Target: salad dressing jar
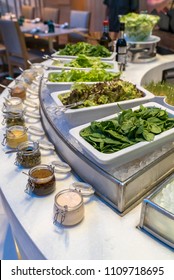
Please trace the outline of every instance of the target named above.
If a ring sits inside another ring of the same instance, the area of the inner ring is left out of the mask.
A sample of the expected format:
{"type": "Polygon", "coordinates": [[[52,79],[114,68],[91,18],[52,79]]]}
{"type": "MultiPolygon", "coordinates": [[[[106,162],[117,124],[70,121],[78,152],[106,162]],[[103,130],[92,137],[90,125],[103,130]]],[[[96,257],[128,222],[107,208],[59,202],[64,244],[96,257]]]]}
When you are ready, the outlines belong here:
{"type": "Polygon", "coordinates": [[[32,69],[27,69],[23,71],[22,76],[23,79],[26,84],[31,85],[32,83],[35,78],[36,74],[34,70],[32,69]]]}
{"type": "Polygon", "coordinates": [[[4,110],[4,119],[2,123],[2,124],[6,124],[7,127],[10,127],[16,125],[23,126],[25,125],[24,112],[20,110],[10,110],[12,111],[7,111],[5,112],[4,110]]]}
{"type": "Polygon", "coordinates": [[[61,191],[55,196],[54,205],[54,223],[58,222],[58,223],[63,225],[66,226],[72,226],[77,224],[83,220],[84,216],[84,203],[83,196],[88,196],[93,194],[94,192],[93,188],[89,185],[85,183],[78,182],[74,182],[70,188],[71,189],[66,189],[61,191]]]}
{"type": "Polygon", "coordinates": [[[35,73],[37,77],[39,74],[40,76],[44,74],[44,66],[42,64],[38,63],[32,63],[30,67],[35,73]]]}
{"type": "Polygon", "coordinates": [[[29,170],[29,176],[28,183],[26,187],[26,192],[33,193],[39,196],[42,196],[47,195],[51,193],[55,190],[56,182],[54,173],[54,169],[52,166],[43,164],[41,164],[34,167],[29,170]]]}
{"type": "Polygon", "coordinates": [[[23,126],[19,126],[15,125],[16,126],[12,126],[6,129],[6,133],[3,140],[2,145],[6,145],[11,148],[17,148],[17,147],[19,144],[28,140],[27,129],[27,128],[23,126]]]}
{"type": "Polygon", "coordinates": [[[23,100],[27,99],[26,98],[26,88],[24,84],[24,83],[17,81],[15,86],[12,88],[11,87],[10,93],[11,97],[18,97],[22,99],[23,100]]]}
{"type": "Polygon", "coordinates": [[[30,168],[40,164],[41,162],[41,155],[39,147],[39,143],[37,142],[31,142],[27,141],[23,143],[22,142],[19,146],[18,144],[16,158],[15,164],[18,165],[20,165],[26,168],[30,168]]]}
{"type": "Polygon", "coordinates": [[[3,107],[2,111],[7,110],[5,111],[18,110],[23,110],[23,108],[22,99],[18,97],[13,97],[6,99],[5,97],[5,102],[3,103],[3,107]]]}

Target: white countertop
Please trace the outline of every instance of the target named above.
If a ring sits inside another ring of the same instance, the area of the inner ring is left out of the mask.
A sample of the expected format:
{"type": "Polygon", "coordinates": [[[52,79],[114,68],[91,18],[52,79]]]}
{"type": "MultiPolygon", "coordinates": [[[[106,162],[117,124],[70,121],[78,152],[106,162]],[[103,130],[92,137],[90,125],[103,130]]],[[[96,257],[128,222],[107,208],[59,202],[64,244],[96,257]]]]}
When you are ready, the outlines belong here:
{"type": "MultiPolygon", "coordinates": [[[[16,239],[20,248],[23,252],[23,257],[29,259],[82,260],[141,260],[174,260],[174,255],[172,251],[136,228],[140,221],[141,203],[122,218],[96,196],[92,196],[89,200],[85,200],[85,217],[81,223],[72,227],[59,227],[53,224],[53,211],[54,197],[57,192],[63,189],[68,188],[71,183],[77,180],[71,172],[68,176],[56,175],[56,191],[45,197],[30,196],[24,192],[27,181],[27,176],[21,172],[28,171],[14,166],[15,154],[4,154],[4,148],[1,144],[1,155],[0,159],[1,179],[0,183],[3,202],[6,211],[16,239]]],[[[157,60],[153,62],[144,64],[129,64],[124,74],[125,78],[136,83],[143,77],[148,70],[163,63],[169,63],[174,61],[174,56],[157,56],[157,60]]],[[[47,155],[42,155],[42,163],[49,163],[52,159],[57,157],[54,153],[47,155]]],[[[3,138],[4,128],[0,122],[0,142],[3,138]]],[[[0,97],[0,110],[1,108],[5,91],[0,97]]],[[[1,121],[3,116],[0,116],[1,121]]],[[[39,126],[41,124],[35,123],[39,126]]]]}

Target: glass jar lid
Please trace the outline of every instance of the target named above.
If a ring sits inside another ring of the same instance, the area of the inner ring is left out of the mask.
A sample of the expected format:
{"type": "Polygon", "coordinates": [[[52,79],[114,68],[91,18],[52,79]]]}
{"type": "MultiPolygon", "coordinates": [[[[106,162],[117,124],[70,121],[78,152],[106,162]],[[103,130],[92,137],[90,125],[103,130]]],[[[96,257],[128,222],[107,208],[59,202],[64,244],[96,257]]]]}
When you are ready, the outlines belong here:
{"type": "Polygon", "coordinates": [[[40,136],[44,136],[45,134],[44,130],[39,128],[35,126],[30,126],[28,127],[29,133],[30,133],[34,135],[40,136]]]}
{"type": "Polygon", "coordinates": [[[28,141],[24,142],[18,145],[17,150],[17,152],[21,153],[25,155],[29,155],[34,153],[34,152],[38,151],[39,147],[39,143],[37,142],[28,141]]]}
{"type": "Polygon", "coordinates": [[[52,161],[51,163],[55,168],[54,167],[55,172],[62,173],[67,173],[71,171],[71,167],[66,163],[61,161],[52,161]]]}
{"type": "Polygon", "coordinates": [[[83,196],[88,196],[93,195],[95,191],[93,187],[90,184],[82,182],[75,182],[73,183],[71,184],[73,185],[70,185],[69,189],[74,190],[75,190],[81,194],[83,196]]]}

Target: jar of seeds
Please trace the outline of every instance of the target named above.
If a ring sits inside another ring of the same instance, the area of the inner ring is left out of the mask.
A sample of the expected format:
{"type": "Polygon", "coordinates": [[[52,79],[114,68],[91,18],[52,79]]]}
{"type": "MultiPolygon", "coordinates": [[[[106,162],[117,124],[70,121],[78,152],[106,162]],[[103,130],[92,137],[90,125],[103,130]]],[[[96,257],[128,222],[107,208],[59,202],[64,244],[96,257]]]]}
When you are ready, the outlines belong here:
{"type": "Polygon", "coordinates": [[[16,158],[15,164],[18,165],[20,165],[26,168],[30,168],[40,164],[41,162],[41,155],[39,147],[39,143],[37,142],[33,142],[28,141],[24,142],[19,145],[18,144],[16,158]]]}

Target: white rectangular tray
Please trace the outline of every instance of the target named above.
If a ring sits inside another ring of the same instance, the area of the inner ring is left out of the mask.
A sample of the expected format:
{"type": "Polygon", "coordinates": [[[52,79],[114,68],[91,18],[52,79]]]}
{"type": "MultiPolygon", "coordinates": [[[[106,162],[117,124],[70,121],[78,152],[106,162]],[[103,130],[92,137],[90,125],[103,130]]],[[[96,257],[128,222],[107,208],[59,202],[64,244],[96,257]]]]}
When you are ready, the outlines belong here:
{"type": "MultiPolygon", "coordinates": [[[[53,88],[59,91],[66,90],[70,89],[71,87],[74,83],[75,82],[52,82],[48,81],[48,77],[50,73],[54,72],[55,73],[61,73],[62,69],[60,70],[51,70],[45,71],[44,76],[44,77],[46,80],[46,84],[48,88],[53,89],[53,88]]],[[[107,71],[115,73],[119,72],[114,69],[111,69],[107,71]]],[[[97,82],[97,81],[95,82],[79,82],[82,83],[86,83],[90,84],[90,83],[92,84],[97,82]]],[[[85,71],[90,71],[91,69],[87,68],[89,69],[85,69],[85,71]]],[[[70,71],[70,69],[68,70],[64,70],[66,71],[70,71]]]]}
{"type": "MultiPolygon", "coordinates": [[[[50,69],[60,70],[62,69],[69,70],[74,69],[85,70],[89,70],[92,68],[81,68],[66,66],[64,66],[64,64],[69,63],[74,59],[58,58],[56,59],[60,61],[60,65],[53,65],[53,60],[46,60],[48,61],[44,64],[50,69]]],[[[113,68],[105,68],[106,71],[114,71],[118,72],[119,71],[118,69],[118,65],[116,61],[102,61],[108,63],[113,68]]]]}
{"type": "MultiPolygon", "coordinates": [[[[91,124],[89,123],[70,129],[70,134],[78,141],[82,148],[88,155],[91,158],[95,161],[102,165],[113,165],[114,163],[114,167],[119,165],[120,166],[125,163],[127,163],[146,154],[147,152],[149,153],[160,146],[168,141],[172,141],[174,132],[174,128],[171,129],[160,134],[155,136],[154,140],[150,142],[144,141],[123,149],[119,151],[109,154],[102,153],[97,150],[90,144],[84,139],[79,134],[81,130],[89,126],[91,124]]],[[[150,102],[146,104],[143,105],[146,107],[157,107],[165,110],[168,112],[169,116],[174,118],[174,112],[159,104],[154,102],[150,102]]],[[[102,119],[100,119],[100,121],[112,119],[118,115],[119,114],[115,114],[102,119]]],[[[139,106],[135,107],[133,107],[133,111],[139,108],[139,106]]]]}
{"type": "MultiPolygon", "coordinates": [[[[60,55],[59,52],[55,52],[57,53],[53,53],[52,56],[53,57],[64,58],[69,59],[73,59],[78,57],[76,56],[64,55],[60,55]]],[[[111,61],[115,59],[116,53],[114,52],[110,54],[112,55],[108,57],[101,57],[99,58],[103,61],[111,61]]]]}
{"type": "MultiPolygon", "coordinates": [[[[137,84],[137,88],[143,92],[144,96],[140,98],[130,99],[132,100],[126,100],[118,102],[89,107],[76,109],[67,109],[65,112],[65,116],[68,122],[73,126],[84,124],[93,120],[97,120],[98,119],[115,113],[120,111],[120,109],[117,104],[119,103],[120,106],[124,109],[130,108],[130,107],[134,105],[138,105],[142,103],[146,103],[154,98],[154,95],[140,86],[138,85],[137,84]]],[[[64,91],[60,91],[52,92],[51,95],[55,102],[58,106],[64,106],[59,98],[59,96],[64,95],[71,90],[66,90],[64,91]]]]}

